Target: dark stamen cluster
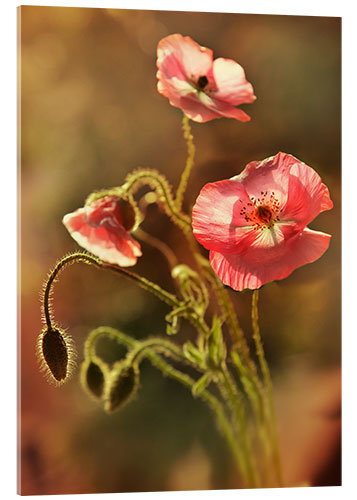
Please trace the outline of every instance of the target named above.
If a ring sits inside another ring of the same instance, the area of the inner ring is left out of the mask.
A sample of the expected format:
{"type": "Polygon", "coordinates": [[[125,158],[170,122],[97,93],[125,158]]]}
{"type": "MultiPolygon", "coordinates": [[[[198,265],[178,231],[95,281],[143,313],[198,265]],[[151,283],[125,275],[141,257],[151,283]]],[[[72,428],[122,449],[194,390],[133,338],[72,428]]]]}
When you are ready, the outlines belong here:
{"type": "Polygon", "coordinates": [[[199,90],[203,91],[208,84],[208,78],[204,75],[202,76],[200,76],[197,81],[197,85],[196,83],[198,90],[199,90]]]}
{"type": "Polygon", "coordinates": [[[255,230],[262,230],[265,228],[272,228],[275,222],[280,220],[278,215],[280,211],[280,204],[273,191],[268,197],[268,191],[261,191],[260,196],[256,198],[253,196],[249,197],[251,201],[244,204],[242,200],[238,200],[243,204],[239,214],[244,217],[245,220],[253,225],[255,230]]]}

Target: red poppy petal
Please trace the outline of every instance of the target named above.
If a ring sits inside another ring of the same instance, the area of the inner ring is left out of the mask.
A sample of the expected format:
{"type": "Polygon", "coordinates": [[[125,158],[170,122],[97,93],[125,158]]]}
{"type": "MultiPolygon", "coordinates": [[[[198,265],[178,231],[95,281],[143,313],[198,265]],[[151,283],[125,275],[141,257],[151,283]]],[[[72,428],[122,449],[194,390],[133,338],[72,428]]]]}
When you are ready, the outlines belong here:
{"type": "Polygon", "coordinates": [[[242,206],[251,202],[242,184],[233,180],[218,181],[220,182],[206,184],[201,191],[192,212],[192,225],[194,234],[198,241],[206,248],[212,250],[216,250],[225,253],[230,253],[239,251],[240,246],[245,248],[251,244],[257,237],[257,232],[253,230],[253,226],[249,225],[240,211],[242,206]]]}
{"type": "Polygon", "coordinates": [[[187,36],[185,37],[180,34],[174,34],[166,37],[159,42],[157,52],[157,65],[160,70],[164,72],[163,76],[169,78],[173,76],[181,77],[182,73],[188,78],[192,76],[199,77],[207,74],[212,66],[213,54],[211,50],[200,45],[187,36]],[[169,65],[164,63],[169,60],[169,65]],[[175,67],[177,72],[175,74],[175,67]]]}
{"type": "Polygon", "coordinates": [[[228,104],[235,106],[244,103],[251,103],[256,99],[252,85],[246,81],[244,70],[237,62],[229,59],[218,58],[213,61],[213,75],[217,89],[212,96],[216,99],[222,100],[228,104]]]}
{"type": "Polygon", "coordinates": [[[328,248],[331,236],[321,232],[313,231],[307,228],[298,235],[276,248],[255,251],[250,251],[243,255],[230,255],[224,254],[214,251],[210,251],[210,262],[214,270],[223,283],[236,290],[240,291],[246,288],[255,289],[270,281],[284,279],[296,269],[306,264],[313,262],[323,255],[328,248]]]}
{"type": "Polygon", "coordinates": [[[103,261],[125,267],[135,265],[138,257],[141,253],[140,244],[130,236],[130,235],[120,223],[120,212],[117,204],[113,205],[109,204],[109,200],[102,199],[102,206],[98,201],[89,206],[84,207],[64,216],[63,223],[73,238],[78,244],[98,257],[103,261]],[[102,219],[99,218],[102,213],[102,219]]]}
{"type": "Polygon", "coordinates": [[[319,175],[310,167],[302,162],[295,160],[295,162],[291,167],[289,174],[289,182],[288,195],[285,206],[283,207],[281,219],[292,219],[298,221],[305,225],[312,221],[321,212],[332,208],[333,204],[330,198],[328,188],[323,184],[319,175]]]}

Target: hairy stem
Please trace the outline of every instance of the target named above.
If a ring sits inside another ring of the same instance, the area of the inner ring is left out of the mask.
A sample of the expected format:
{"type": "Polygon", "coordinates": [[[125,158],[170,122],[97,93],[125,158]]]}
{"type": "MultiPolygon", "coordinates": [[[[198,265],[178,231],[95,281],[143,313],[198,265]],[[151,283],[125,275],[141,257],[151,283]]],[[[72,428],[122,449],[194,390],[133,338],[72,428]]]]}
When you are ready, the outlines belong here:
{"type": "Polygon", "coordinates": [[[252,296],[252,310],[251,315],[252,319],[253,337],[255,343],[257,355],[258,357],[266,388],[268,401],[267,401],[270,432],[272,436],[272,445],[273,457],[277,479],[279,486],[283,486],[282,472],[279,448],[274,404],[273,395],[273,387],[269,369],[264,353],[263,345],[260,334],[260,330],[258,320],[258,303],[259,291],[254,289],[252,296]]]}
{"type": "Polygon", "coordinates": [[[70,254],[64,257],[56,263],[55,267],[51,270],[48,278],[45,284],[43,298],[43,310],[47,327],[51,330],[52,324],[52,317],[50,309],[50,303],[52,292],[52,286],[58,277],[59,274],[66,266],[75,262],[84,262],[88,264],[99,268],[102,264],[100,260],[86,253],[78,253],[80,252],[70,254]]]}
{"type": "MultiPolygon", "coordinates": [[[[58,261],[53,269],[50,273],[44,287],[43,300],[43,308],[44,318],[47,326],[50,330],[52,326],[52,318],[50,304],[52,293],[52,287],[60,272],[68,265],[77,262],[83,262],[87,264],[92,265],[100,269],[105,269],[120,274],[133,281],[143,288],[149,291],[168,304],[173,307],[176,308],[182,305],[182,302],[174,295],[149,280],[123,268],[110,264],[104,263],[99,259],[92,255],[84,252],[75,252],[64,257],[58,261]]],[[[195,325],[199,322],[199,318],[194,318],[193,316],[192,321],[195,325]]]]}
{"type": "Polygon", "coordinates": [[[187,150],[188,154],[184,170],[181,176],[180,182],[177,190],[175,203],[178,210],[181,210],[183,199],[184,194],[187,186],[188,180],[192,170],[194,163],[195,147],[188,117],[184,114],[182,122],[182,127],[187,145],[187,150]]]}
{"type": "MultiPolygon", "coordinates": [[[[224,437],[242,474],[244,482],[249,486],[249,480],[246,473],[245,460],[240,447],[238,444],[230,423],[225,413],[223,406],[216,397],[206,390],[203,390],[198,396],[209,405],[215,416],[218,428],[224,437]]],[[[174,368],[163,360],[160,356],[150,353],[147,356],[154,366],[155,366],[164,374],[178,381],[192,390],[193,386],[195,385],[196,381],[188,375],[174,368]]]]}
{"type": "MultiPolygon", "coordinates": [[[[134,358],[130,361],[136,361],[139,354],[144,355],[150,360],[153,365],[161,371],[164,375],[169,377],[192,389],[196,382],[193,378],[170,365],[150,347],[164,346],[161,339],[150,339],[146,342],[140,342],[121,332],[111,327],[100,327],[91,331],[85,343],[85,356],[89,357],[93,355],[96,342],[100,336],[106,335],[116,340],[130,349],[135,349],[129,354],[134,358]]],[[[224,437],[243,476],[245,483],[249,486],[249,479],[246,473],[245,460],[241,448],[238,444],[229,420],[226,415],[224,408],[218,399],[205,389],[198,396],[210,407],[215,416],[218,428],[224,437]]],[[[180,349],[170,342],[166,343],[166,353],[168,347],[175,357],[182,355],[180,349]]],[[[187,362],[186,357],[183,361],[187,362]]]]}
{"type": "Polygon", "coordinates": [[[244,462],[246,469],[246,473],[251,487],[259,487],[259,480],[257,475],[257,471],[253,462],[252,450],[246,420],[245,412],[242,399],[224,361],[222,364],[222,370],[218,374],[218,386],[223,396],[231,410],[234,420],[241,448],[245,458],[244,462]]]}
{"type": "Polygon", "coordinates": [[[142,186],[148,184],[157,194],[162,206],[167,214],[183,231],[187,232],[191,230],[191,225],[190,218],[184,214],[177,208],[171,192],[171,188],[166,178],[161,174],[155,170],[149,169],[140,169],[133,172],[127,176],[125,183],[120,189],[122,189],[128,192],[132,193],[142,186]]]}

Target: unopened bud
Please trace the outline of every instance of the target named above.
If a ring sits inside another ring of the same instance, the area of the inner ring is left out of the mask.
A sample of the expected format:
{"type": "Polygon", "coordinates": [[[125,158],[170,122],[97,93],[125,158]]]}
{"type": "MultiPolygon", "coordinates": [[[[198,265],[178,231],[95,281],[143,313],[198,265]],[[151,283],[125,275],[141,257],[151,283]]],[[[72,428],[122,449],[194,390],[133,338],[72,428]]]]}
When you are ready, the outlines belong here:
{"type": "Polygon", "coordinates": [[[113,370],[107,385],[106,390],[104,408],[107,413],[111,413],[117,410],[129,402],[135,394],[137,390],[139,382],[139,371],[137,366],[127,366],[120,364],[118,364],[116,369],[113,370]]]}
{"type": "Polygon", "coordinates": [[[104,389],[105,377],[107,370],[106,366],[99,358],[95,357],[90,360],[87,360],[82,363],[81,370],[81,380],[82,384],[89,394],[98,399],[102,397],[104,389]]]}
{"type": "Polygon", "coordinates": [[[73,359],[74,352],[70,338],[60,329],[51,327],[47,327],[40,335],[38,341],[38,353],[42,367],[47,373],[52,381],[61,384],[70,376],[70,370],[73,359]]]}

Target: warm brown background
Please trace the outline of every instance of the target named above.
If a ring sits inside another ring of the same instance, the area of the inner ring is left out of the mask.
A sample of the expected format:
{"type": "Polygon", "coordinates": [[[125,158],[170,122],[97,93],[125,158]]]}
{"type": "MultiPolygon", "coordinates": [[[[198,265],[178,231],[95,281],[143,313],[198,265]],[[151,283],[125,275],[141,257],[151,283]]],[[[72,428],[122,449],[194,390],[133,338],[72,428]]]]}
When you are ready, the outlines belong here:
{"type": "MultiPolygon", "coordinates": [[[[225,488],[240,487],[231,458],[206,408],[177,383],[164,378],[147,363],[143,363],[140,393],[132,404],[110,417],[81,391],[77,370],[69,383],[58,389],[48,384],[39,372],[35,352],[36,337],[41,328],[39,293],[48,269],[65,253],[78,248],[61,223],[63,215],[81,206],[91,190],[120,184],[128,172],[139,165],[160,169],[175,186],[185,161],[185,146],[180,131],[181,113],[156,92],[156,45],[161,38],[177,31],[214,50],[215,57],[229,57],[242,64],[258,98],[254,104],[243,106],[253,119],[247,124],[225,119],[192,126],[198,155],[185,202],[188,211],[203,184],[235,175],[251,160],[263,159],[280,151],[291,153],[315,168],[329,187],[336,208],[319,216],[310,227],[333,234],[330,249],[318,262],[295,271],[288,279],[265,286],[261,292],[260,313],[265,348],[275,381],[278,418],[287,484],[294,485],[306,480],[315,485],[339,484],[340,324],[340,18],[189,13],[41,7],[20,8],[21,58],[21,369],[21,442],[20,490],[24,494],[49,494],[225,488]]],[[[113,325],[138,338],[164,333],[163,315],[168,311],[158,300],[118,277],[79,265],[65,270],[55,290],[55,318],[73,334],[81,358],[83,340],[90,329],[100,325],[113,325]]],[[[156,235],[162,235],[183,261],[191,261],[180,234],[154,207],[144,228],[156,235]]],[[[144,256],[134,269],[170,290],[173,283],[159,253],[143,245],[144,256]]],[[[249,311],[250,293],[231,293],[245,329],[250,334],[249,311]]],[[[177,342],[192,337],[192,329],[185,324],[177,342]]],[[[102,347],[108,357],[117,351],[109,344],[102,347]]]]}

